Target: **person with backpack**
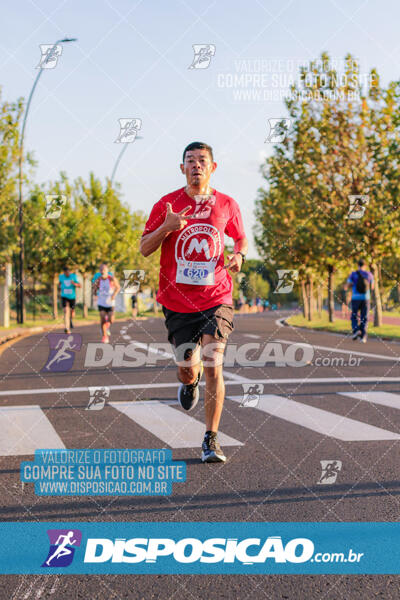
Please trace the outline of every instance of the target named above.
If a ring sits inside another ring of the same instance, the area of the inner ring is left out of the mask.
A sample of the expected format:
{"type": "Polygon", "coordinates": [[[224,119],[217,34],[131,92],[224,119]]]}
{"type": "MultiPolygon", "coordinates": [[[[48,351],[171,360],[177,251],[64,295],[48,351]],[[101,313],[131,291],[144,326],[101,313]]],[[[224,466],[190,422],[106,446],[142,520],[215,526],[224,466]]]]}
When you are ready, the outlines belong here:
{"type": "Polygon", "coordinates": [[[358,262],[358,269],[350,274],[344,287],[346,291],[351,283],[352,287],[351,310],[352,339],[356,340],[360,338],[361,342],[366,343],[367,339],[367,328],[368,316],[370,305],[370,290],[374,288],[374,279],[372,273],[363,269],[365,265],[365,261],[361,259],[358,262]],[[357,316],[360,312],[360,318],[357,316]]]}

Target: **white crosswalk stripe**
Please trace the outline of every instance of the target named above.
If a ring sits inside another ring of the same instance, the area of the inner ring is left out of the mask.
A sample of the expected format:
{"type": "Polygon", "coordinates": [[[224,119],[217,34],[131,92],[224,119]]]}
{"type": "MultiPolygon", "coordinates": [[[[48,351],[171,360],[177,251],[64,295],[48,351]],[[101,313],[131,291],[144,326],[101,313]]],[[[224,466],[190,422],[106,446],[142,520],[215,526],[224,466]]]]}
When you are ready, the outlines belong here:
{"type": "Polygon", "coordinates": [[[339,392],[340,395],[376,404],[393,408],[400,409],[400,394],[391,393],[382,391],[366,391],[364,392],[339,392]]]}
{"type": "MultiPolygon", "coordinates": [[[[180,410],[174,409],[169,403],[158,401],[128,402],[110,402],[110,405],[130,418],[136,423],[173,448],[186,448],[199,447],[204,436],[205,430],[204,424],[180,410]]],[[[219,434],[219,440],[222,446],[242,446],[241,442],[221,432],[219,434]]]]}
{"type": "MultiPolygon", "coordinates": [[[[261,395],[257,407],[246,409],[249,410],[259,410],[292,423],[304,427],[320,434],[338,439],[344,441],[362,441],[393,440],[400,439],[400,435],[396,433],[359,421],[352,419],[318,408],[280,396],[271,394],[272,395],[261,395]]],[[[237,402],[242,402],[243,396],[228,397],[237,402]]],[[[245,406],[242,410],[246,410],[245,406]]]]}
{"type": "MultiPolygon", "coordinates": [[[[244,407],[243,410],[260,411],[323,435],[345,441],[400,440],[400,434],[366,423],[274,394],[262,394],[256,407],[244,407]]],[[[178,402],[171,400],[147,400],[138,402],[128,401],[109,402],[110,406],[124,414],[135,423],[172,448],[197,448],[201,442],[205,429],[204,423],[179,409],[173,407],[178,402]]],[[[0,407],[0,456],[32,455],[39,448],[65,449],[64,443],[43,411],[38,405],[18,406],[0,407]]],[[[336,392],[341,396],[400,410],[400,394],[374,391],[364,392],[336,392]]],[[[242,442],[220,431],[219,438],[222,446],[243,446],[242,442]]],[[[229,399],[241,404],[243,398],[242,396],[228,396],[229,399]]]]}
{"type": "Polygon", "coordinates": [[[35,450],[43,448],[60,449],[66,448],[58,435],[53,426],[39,406],[35,405],[29,405],[27,406],[14,406],[0,407],[0,456],[10,456],[29,455],[34,454],[35,450]]]}

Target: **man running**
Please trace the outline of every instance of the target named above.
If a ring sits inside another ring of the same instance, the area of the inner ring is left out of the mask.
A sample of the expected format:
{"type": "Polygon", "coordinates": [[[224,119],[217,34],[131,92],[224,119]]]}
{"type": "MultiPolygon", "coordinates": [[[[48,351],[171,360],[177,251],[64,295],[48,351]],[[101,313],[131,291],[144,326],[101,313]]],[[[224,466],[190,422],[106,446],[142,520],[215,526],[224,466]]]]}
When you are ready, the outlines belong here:
{"type": "Polygon", "coordinates": [[[109,343],[109,336],[111,335],[110,326],[114,321],[114,316],[115,298],[121,288],[116,278],[108,272],[108,264],[104,263],[100,267],[100,277],[96,278],[93,287],[94,294],[97,294],[97,301],[100,318],[100,323],[102,334],[102,343],[109,343]]]}
{"type": "Polygon", "coordinates": [[[372,273],[363,269],[365,265],[365,261],[361,259],[358,262],[358,269],[352,272],[344,286],[346,292],[350,284],[352,285],[351,314],[352,336],[353,340],[360,338],[361,343],[366,343],[367,339],[367,331],[368,315],[370,307],[370,289],[374,289],[374,279],[372,273]],[[360,319],[357,317],[360,312],[360,319]]]}
{"type": "Polygon", "coordinates": [[[64,268],[63,273],[59,275],[59,281],[61,288],[61,300],[64,313],[64,317],[65,333],[70,333],[70,331],[73,327],[73,322],[72,320],[75,315],[75,311],[76,293],[75,288],[81,287],[76,274],[71,272],[67,264],[64,268]]]}
{"type": "Polygon", "coordinates": [[[227,269],[235,273],[239,272],[248,248],[239,207],[235,200],[211,188],[209,184],[211,175],[217,167],[211,147],[205,143],[195,142],[188,145],[184,151],[181,172],[186,176],[187,186],[165,196],[154,205],[144,230],[140,245],[140,252],[146,257],[152,254],[161,246],[161,256],[158,294],[157,299],[163,307],[169,342],[177,348],[177,356],[184,359],[184,363],[178,360],[178,378],[181,382],[178,392],[178,399],[184,410],[192,410],[199,400],[199,383],[203,368],[200,358],[200,344],[203,350],[203,357],[207,356],[204,367],[206,383],[205,390],[205,419],[206,431],[202,447],[202,462],[226,462],[225,457],[217,440],[217,436],[224,400],[225,389],[222,371],[223,355],[227,339],[233,328],[232,281],[227,269]],[[224,266],[224,233],[234,240],[234,254],[228,256],[228,263],[224,266]]]}

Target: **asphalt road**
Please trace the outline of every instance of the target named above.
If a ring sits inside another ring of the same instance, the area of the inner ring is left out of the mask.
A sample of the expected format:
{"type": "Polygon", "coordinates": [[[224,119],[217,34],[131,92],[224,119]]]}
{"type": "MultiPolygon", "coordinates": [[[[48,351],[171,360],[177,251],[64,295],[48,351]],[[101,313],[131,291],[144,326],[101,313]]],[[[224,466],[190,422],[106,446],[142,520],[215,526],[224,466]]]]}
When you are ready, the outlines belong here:
{"type": "MultiPolygon", "coordinates": [[[[26,422],[40,424],[12,440],[13,431],[0,441],[0,519],[4,521],[256,521],[397,521],[399,517],[400,364],[400,344],[371,339],[364,345],[343,336],[280,326],[277,312],[237,316],[230,344],[238,346],[240,362],[226,366],[226,401],[220,429],[231,441],[221,444],[229,459],[225,465],[204,465],[199,460],[202,437],[203,402],[188,417],[176,405],[177,383],[173,359],[157,354],[156,343],[167,341],[163,319],[120,322],[112,327],[112,355],[99,366],[88,366],[88,354],[100,340],[97,324],[74,330],[83,340],[69,371],[52,371],[45,368],[49,352],[48,332],[24,338],[6,349],[0,359],[0,418],[7,419],[5,410],[17,406],[26,422]],[[187,482],[175,484],[172,497],[35,497],[33,484],[20,484],[19,462],[33,459],[33,448],[53,447],[54,438],[67,448],[172,448],[174,459],[187,461],[187,482]],[[90,386],[109,387],[109,396],[102,410],[87,410],[90,386]],[[139,354],[150,357],[142,366],[124,366],[123,348],[135,342],[139,354]],[[320,484],[324,459],[342,466],[334,483],[320,484]],[[259,385],[254,399],[245,396],[246,386],[259,385]],[[269,358],[260,359],[265,344],[269,344],[269,358]],[[292,343],[308,344],[305,354],[292,343]],[[133,412],[122,411],[133,403],[133,412]],[[157,425],[161,410],[164,419],[157,425]],[[153,344],[149,353],[146,344],[153,344]]],[[[263,576],[259,575],[213,576],[186,575],[134,576],[1,576],[0,599],[89,598],[93,599],[158,598],[210,599],[251,597],[255,599],[340,599],[399,598],[399,576],[263,576]]]]}

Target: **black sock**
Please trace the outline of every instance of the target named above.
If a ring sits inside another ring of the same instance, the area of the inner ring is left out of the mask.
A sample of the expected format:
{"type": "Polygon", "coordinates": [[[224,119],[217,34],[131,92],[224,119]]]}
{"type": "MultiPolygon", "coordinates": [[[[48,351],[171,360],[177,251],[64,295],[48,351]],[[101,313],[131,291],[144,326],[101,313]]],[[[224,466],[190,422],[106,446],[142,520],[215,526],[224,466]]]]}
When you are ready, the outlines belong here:
{"type": "Polygon", "coordinates": [[[217,435],[217,432],[210,431],[206,431],[205,436],[206,437],[210,437],[211,435],[212,434],[217,435]]]}

